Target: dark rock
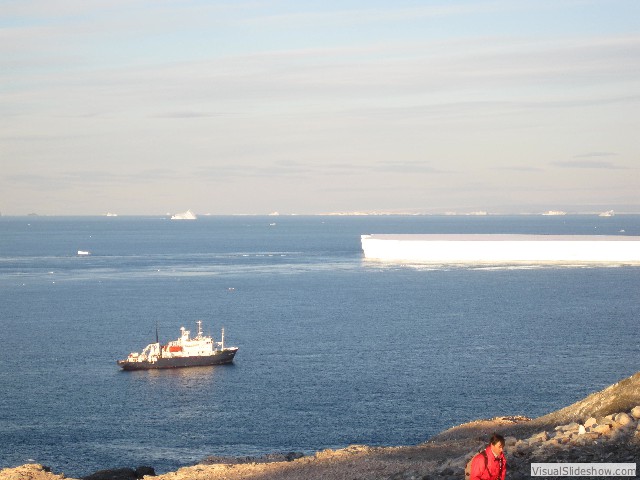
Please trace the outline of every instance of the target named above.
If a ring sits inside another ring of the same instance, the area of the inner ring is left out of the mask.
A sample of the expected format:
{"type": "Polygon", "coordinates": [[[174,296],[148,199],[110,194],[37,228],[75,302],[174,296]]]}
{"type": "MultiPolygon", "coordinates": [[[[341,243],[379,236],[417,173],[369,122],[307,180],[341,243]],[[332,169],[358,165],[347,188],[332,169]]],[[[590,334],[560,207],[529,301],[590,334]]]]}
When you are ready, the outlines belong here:
{"type": "Polygon", "coordinates": [[[136,472],[130,468],[121,468],[119,469],[115,469],[101,470],[89,475],[81,478],[84,480],[137,480],[136,472]]]}
{"type": "Polygon", "coordinates": [[[141,479],[145,476],[156,476],[156,474],[154,468],[149,466],[138,466],[135,470],[136,478],[141,479]]]}
{"type": "Polygon", "coordinates": [[[202,460],[200,463],[207,465],[218,464],[236,464],[259,463],[285,462],[290,462],[300,458],[304,457],[304,454],[299,452],[289,452],[287,453],[272,453],[259,456],[246,456],[242,457],[220,456],[209,456],[202,460]]]}
{"type": "Polygon", "coordinates": [[[285,454],[284,453],[284,457],[287,462],[290,462],[300,458],[304,458],[304,454],[300,452],[289,452],[285,454]]]}

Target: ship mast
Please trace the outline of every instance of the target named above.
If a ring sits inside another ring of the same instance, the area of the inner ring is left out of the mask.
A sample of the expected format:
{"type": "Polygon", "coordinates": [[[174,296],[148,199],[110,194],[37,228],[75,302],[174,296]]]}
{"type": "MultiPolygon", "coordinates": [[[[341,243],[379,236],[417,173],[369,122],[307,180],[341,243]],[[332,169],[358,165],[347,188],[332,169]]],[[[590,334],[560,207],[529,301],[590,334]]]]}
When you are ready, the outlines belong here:
{"type": "Polygon", "coordinates": [[[199,320],[196,322],[198,326],[198,333],[197,338],[201,338],[202,336],[202,331],[201,326],[202,322],[203,321],[199,320]]]}
{"type": "Polygon", "coordinates": [[[224,327],[222,328],[221,337],[221,350],[224,350],[224,327]]]}
{"type": "Polygon", "coordinates": [[[158,330],[158,324],[156,321],[156,342],[158,345],[159,357],[162,357],[162,348],[159,341],[158,330]]]}

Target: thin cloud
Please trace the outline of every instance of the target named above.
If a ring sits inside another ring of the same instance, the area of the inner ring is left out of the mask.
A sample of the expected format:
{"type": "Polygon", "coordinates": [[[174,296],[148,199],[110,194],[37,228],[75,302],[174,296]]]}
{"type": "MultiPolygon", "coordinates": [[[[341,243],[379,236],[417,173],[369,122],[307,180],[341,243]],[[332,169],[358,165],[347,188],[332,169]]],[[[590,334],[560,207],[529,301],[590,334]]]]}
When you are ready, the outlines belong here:
{"type": "Polygon", "coordinates": [[[417,161],[393,161],[391,162],[385,162],[374,165],[369,169],[383,172],[404,174],[408,173],[419,174],[434,174],[451,173],[432,166],[423,162],[417,161]]]}
{"type": "Polygon", "coordinates": [[[620,166],[608,161],[598,160],[591,160],[586,159],[580,160],[558,161],[550,163],[555,166],[563,168],[584,169],[602,169],[615,170],[626,169],[627,167],[620,166]]]}
{"type": "Polygon", "coordinates": [[[23,185],[30,186],[62,189],[63,188],[71,188],[75,186],[80,186],[121,184],[134,184],[142,182],[150,182],[172,180],[180,177],[179,173],[170,169],[150,169],[127,173],[116,173],[100,170],[86,170],[40,173],[20,173],[6,176],[5,178],[8,182],[23,185]]]}
{"type": "Polygon", "coordinates": [[[374,172],[392,174],[437,174],[452,173],[418,161],[398,161],[382,162],[374,164],[358,164],[333,162],[324,164],[318,163],[312,164],[288,160],[281,160],[268,165],[261,164],[225,165],[218,165],[214,167],[206,166],[197,168],[193,173],[198,177],[204,177],[214,179],[244,178],[251,177],[295,177],[300,178],[305,177],[357,175],[374,172]]]}
{"type": "Polygon", "coordinates": [[[289,161],[281,161],[270,165],[258,164],[233,164],[210,166],[202,166],[195,169],[193,174],[200,178],[204,177],[212,180],[221,179],[228,180],[232,179],[253,178],[294,177],[305,177],[315,173],[316,169],[304,163],[289,161]]]}
{"type": "Polygon", "coordinates": [[[246,19],[242,22],[252,25],[285,25],[289,27],[293,25],[302,28],[308,25],[318,26],[322,24],[331,25],[341,24],[348,25],[394,21],[401,21],[430,18],[435,18],[501,11],[509,7],[510,3],[498,2],[477,2],[468,4],[452,5],[447,4],[413,8],[375,8],[355,9],[326,12],[320,11],[284,13],[280,14],[258,15],[246,19]]]}
{"type": "Polygon", "coordinates": [[[526,1],[516,2],[500,0],[490,1],[471,1],[454,4],[443,1],[435,5],[412,7],[401,7],[390,3],[383,7],[371,7],[324,11],[318,9],[311,11],[286,12],[269,14],[258,14],[238,19],[238,23],[262,27],[282,27],[303,29],[311,26],[315,27],[322,26],[327,27],[343,25],[351,27],[359,25],[394,22],[405,25],[407,21],[438,19],[450,17],[504,13],[516,13],[531,11],[550,11],[568,6],[580,6],[585,0],[575,0],[570,2],[548,1],[526,1]]]}
{"type": "Polygon", "coordinates": [[[575,155],[574,158],[582,158],[601,157],[608,157],[617,156],[618,154],[614,152],[590,152],[588,153],[581,154],[579,155],[575,155]]]}
{"type": "Polygon", "coordinates": [[[492,170],[508,171],[517,172],[539,172],[543,171],[543,169],[538,167],[530,166],[496,166],[498,167],[493,167],[492,170]]]}
{"type": "Polygon", "coordinates": [[[277,107],[281,111],[298,109],[301,100],[317,99],[317,109],[325,110],[338,103],[343,108],[355,103],[364,110],[383,112],[389,102],[370,100],[387,98],[416,99],[398,102],[389,109],[399,108],[398,114],[409,116],[508,113],[521,109],[554,109],[640,102],[640,96],[604,94],[567,97],[563,90],[564,84],[585,83],[616,81],[632,69],[640,55],[640,37],[603,42],[600,49],[597,41],[586,41],[572,50],[557,44],[538,47],[526,42],[496,50],[493,41],[478,41],[472,54],[466,55],[464,45],[451,45],[451,56],[434,55],[439,50],[426,44],[406,58],[406,45],[398,45],[380,58],[362,57],[352,62],[353,50],[334,50],[329,59],[326,51],[308,52],[300,57],[301,52],[293,51],[274,55],[274,51],[197,61],[171,62],[137,66],[125,66],[69,72],[65,70],[50,73],[46,77],[25,75],[26,80],[15,71],[7,79],[23,97],[12,96],[7,98],[12,109],[43,108],[57,98],[67,98],[76,115],[87,114],[87,108],[109,112],[114,110],[153,109],[155,105],[171,105],[159,117],[183,119],[219,115],[215,111],[183,110],[180,104],[203,104],[207,107],[246,111],[277,107]],[[562,90],[562,95],[551,94],[528,101],[504,95],[500,92],[513,87],[526,88],[542,82],[562,90]],[[442,102],[441,98],[470,98],[460,94],[471,88],[484,90],[490,100],[453,103],[442,102]]]}
{"type": "Polygon", "coordinates": [[[210,112],[186,111],[179,112],[168,112],[155,115],[151,118],[179,119],[190,119],[205,118],[218,117],[223,116],[230,115],[230,113],[224,113],[220,112],[216,113],[210,112]]]}

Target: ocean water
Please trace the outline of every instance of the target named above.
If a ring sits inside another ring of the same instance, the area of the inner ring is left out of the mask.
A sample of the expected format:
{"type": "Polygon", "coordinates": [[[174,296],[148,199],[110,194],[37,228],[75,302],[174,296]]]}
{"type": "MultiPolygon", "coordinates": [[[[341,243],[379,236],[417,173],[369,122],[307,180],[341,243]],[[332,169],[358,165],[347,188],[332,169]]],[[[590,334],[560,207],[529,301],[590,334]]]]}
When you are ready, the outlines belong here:
{"type": "Polygon", "coordinates": [[[578,400],[639,370],[640,266],[607,266],[433,267],[380,264],[363,260],[359,235],[370,233],[532,233],[640,235],[640,216],[626,215],[604,218],[593,216],[549,217],[202,217],[194,222],[177,222],[158,217],[0,217],[0,468],[36,461],[73,477],[106,468],[150,465],[163,472],[196,462],[208,455],[253,455],[289,451],[312,452],[357,443],[373,445],[415,445],[446,428],[477,418],[516,414],[538,416],[578,400]],[[180,325],[194,331],[200,318],[206,332],[217,336],[224,325],[227,344],[240,347],[234,365],[165,371],[121,372],[114,362],[154,341],[157,323],[162,341],[178,338],[180,325]],[[93,255],[79,258],[76,250],[89,250],[93,255]]]}

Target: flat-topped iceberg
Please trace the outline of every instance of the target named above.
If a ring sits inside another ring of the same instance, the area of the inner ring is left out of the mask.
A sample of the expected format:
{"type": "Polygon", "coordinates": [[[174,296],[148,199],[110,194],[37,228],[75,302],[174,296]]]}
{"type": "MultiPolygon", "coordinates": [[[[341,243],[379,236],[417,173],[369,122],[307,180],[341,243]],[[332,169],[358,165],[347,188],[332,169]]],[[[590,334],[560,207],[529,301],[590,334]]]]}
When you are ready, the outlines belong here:
{"type": "Polygon", "coordinates": [[[553,235],[449,234],[444,235],[436,234],[373,234],[360,236],[362,247],[366,259],[383,261],[446,264],[470,263],[475,264],[545,263],[609,263],[640,264],[640,236],[553,235]]]}

